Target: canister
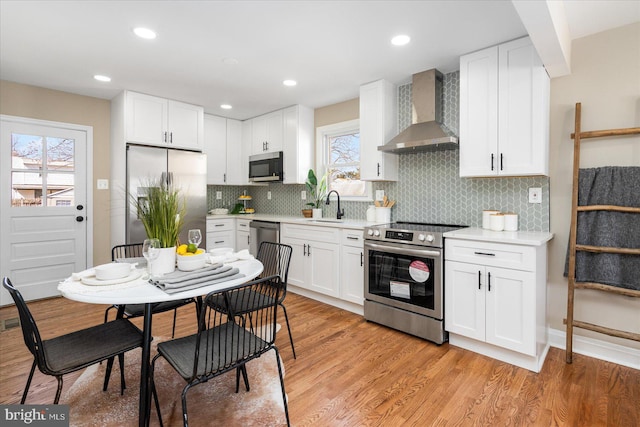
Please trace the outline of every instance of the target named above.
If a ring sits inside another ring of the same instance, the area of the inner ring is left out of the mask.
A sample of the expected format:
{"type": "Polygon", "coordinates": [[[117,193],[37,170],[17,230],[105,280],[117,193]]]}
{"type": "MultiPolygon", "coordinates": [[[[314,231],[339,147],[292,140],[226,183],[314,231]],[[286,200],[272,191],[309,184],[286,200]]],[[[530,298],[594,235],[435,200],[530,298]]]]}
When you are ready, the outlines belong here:
{"type": "Polygon", "coordinates": [[[493,231],[503,231],[504,229],[504,221],[505,219],[503,214],[501,213],[497,213],[490,215],[490,229],[493,231]]]}
{"type": "Polygon", "coordinates": [[[510,212],[506,212],[508,213],[503,213],[504,219],[504,230],[507,231],[517,231],[518,229],[518,216],[516,213],[510,212]]]}
{"type": "Polygon", "coordinates": [[[500,213],[500,211],[496,210],[483,210],[482,215],[482,228],[485,229],[491,229],[490,220],[490,216],[494,214],[500,213]]]}

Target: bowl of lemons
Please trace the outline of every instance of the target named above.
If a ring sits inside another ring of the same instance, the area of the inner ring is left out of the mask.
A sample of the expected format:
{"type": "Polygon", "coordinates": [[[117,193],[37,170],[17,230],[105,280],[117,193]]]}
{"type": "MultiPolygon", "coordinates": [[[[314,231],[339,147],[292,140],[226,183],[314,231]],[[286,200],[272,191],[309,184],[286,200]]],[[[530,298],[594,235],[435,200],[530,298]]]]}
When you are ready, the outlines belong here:
{"type": "Polygon", "coordinates": [[[206,251],[204,249],[200,249],[194,244],[184,244],[177,247],[176,251],[177,253],[177,266],[180,271],[192,271],[204,267],[207,259],[206,251]]]}

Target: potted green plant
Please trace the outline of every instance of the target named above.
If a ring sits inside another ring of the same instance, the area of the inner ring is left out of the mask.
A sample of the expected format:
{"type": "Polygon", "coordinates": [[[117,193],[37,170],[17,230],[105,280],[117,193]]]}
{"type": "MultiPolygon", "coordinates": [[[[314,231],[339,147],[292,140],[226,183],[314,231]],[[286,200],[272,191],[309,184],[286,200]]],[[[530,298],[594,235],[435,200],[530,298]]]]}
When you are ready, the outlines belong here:
{"type": "Polygon", "coordinates": [[[312,215],[313,218],[322,218],[322,213],[321,204],[323,203],[327,194],[327,181],[328,171],[318,180],[314,170],[309,168],[307,179],[305,183],[310,201],[306,204],[311,207],[313,212],[312,215]]]}
{"type": "Polygon", "coordinates": [[[160,255],[152,266],[154,276],[174,271],[176,247],[179,243],[179,235],[184,222],[185,212],[185,203],[179,189],[163,181],[151,181],[146,188],[146,194],[137,196],[134,201],[138,216],[144,227],[148,238],[155,238],[159,240],[162,248],[160,255]]]}

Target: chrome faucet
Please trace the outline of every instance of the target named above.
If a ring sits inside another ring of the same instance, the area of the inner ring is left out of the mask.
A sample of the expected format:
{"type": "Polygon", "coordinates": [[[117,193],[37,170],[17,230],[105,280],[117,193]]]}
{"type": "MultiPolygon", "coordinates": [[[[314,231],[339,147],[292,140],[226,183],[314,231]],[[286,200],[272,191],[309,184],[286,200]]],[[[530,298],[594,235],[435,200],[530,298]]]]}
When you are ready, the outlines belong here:
{"type": "Polygon", "coordinates": [[[337,196],[337,212],[336,217],[339,221],[344,215],[344,210],[340,210],[340,198],[339,193],[335,190],[331,190],[327,195],[326,201],[326,205],[330,205],[330,197],[331,193],[335,193],[337,196]]]}

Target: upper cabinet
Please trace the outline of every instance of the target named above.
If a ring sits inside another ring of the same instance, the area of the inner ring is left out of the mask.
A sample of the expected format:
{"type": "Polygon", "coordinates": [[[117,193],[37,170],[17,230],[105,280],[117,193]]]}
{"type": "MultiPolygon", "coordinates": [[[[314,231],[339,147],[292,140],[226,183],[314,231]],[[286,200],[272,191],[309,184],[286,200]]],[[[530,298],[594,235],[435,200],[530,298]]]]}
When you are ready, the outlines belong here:
{"type": "Polygon", "coordinates": [[[251,154],[259,154],[269,152],[274,152],[283,151],[283,111],[280,110],[270,113],[251,119],[252,133],[251,141],[252,145],[251,154]]]}
{"type": "Polygon", "coordinates": [[[527,37],[462,56],[460,62],[460,177],[468,177],[548,175],[549,131],[549,77],[529,38],[527,37]]]}
{"type": "Polygon", "coordinates": [[[204,111],[202,107],[148,95],[127,91],[123,94],[125,98],[123,115],[125,134],[125,142],[133,142],[143,144],[187,149],[201,151],[203,144],[204,111]]]}
{"type": "Polygon", "coordinates": [[[242,138],[242,122],[236,120],[205,114],[204,119],[204,143],[203,152],[207,154],[207,185],[243,185],[247,183],[247,157],[243,155],[242,138]]]}
{"type": "Polygon", "coordinates": [[[301,184],[305,183],[307,177],[308,171],[312,166],[313,158],[314,134],[314,113],[312,109],[301,105],[296,105],[282,110],[283,116],[283,127],[284,131],[283,142],[284,184],[301,184]]]}
{"type": "MultiPolygon", "coordinates": [[[[283,151],[284,177],[283,184],[304,184],[308,171],[312,167],[313,157],[314,135],[314,113],[313,109],[300,105],[296,105],[267,114],[245,121],[242,128],[244,145],[251,155],[283,151]]],[[[244,163],[248,163],[248,158],[244,158],[244,163]]]]}
{"type": "Polygon", "coordinates": [[[361,148],[360,171],[362,180],[377,181],[398,181],[398,155],[378,151],[378,146],[383,145],[393,137],[397,135],[397,97],[396,86],[385,80],[380,80],[360,86],[360,140],[361,148]]]}

